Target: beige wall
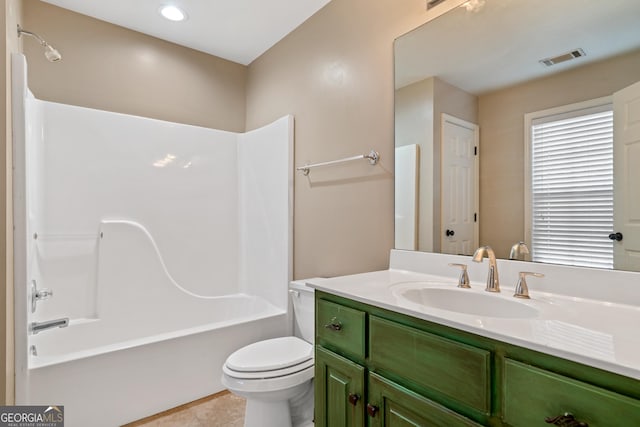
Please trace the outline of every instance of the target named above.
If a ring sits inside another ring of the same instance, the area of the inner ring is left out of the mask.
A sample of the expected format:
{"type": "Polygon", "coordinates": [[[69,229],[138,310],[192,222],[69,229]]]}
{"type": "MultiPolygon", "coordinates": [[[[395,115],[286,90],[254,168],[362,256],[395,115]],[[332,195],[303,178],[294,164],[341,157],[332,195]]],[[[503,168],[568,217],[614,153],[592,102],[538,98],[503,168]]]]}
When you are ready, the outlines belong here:
{"type": "Polygon", "coordinates": [[[36,97],[46,100],[232,131],[244,131],[246,70],[244,66],[79,14],[36,0],[24,1],[24,28],[37,33],[63,54],[63,60],[53,64],[46,61],[41,46],[33,39],[22,41],[29,65],[29,86],[36,97]]]}
{"type": "Polygon", "coordinates": [[[293,114],[295,118],[295,165],[336,159],[376,150],[382,155],[379,167],[371,167],[364,162],[338,167],[313,170],[307,178],[299,173],[295,174],[294,274],[296,278],[345,274],[387,268],[390,248],[394,245],[393,181],[394,131],[393,39],[425,20],[425,3],[420,0],[334,0],[249,66],[247,94],[247,129],[255,128],[285,114],[293,114]]]}
{"type": "Polygon", "coordinates": [[[496,248],[496,256],[506,258],[511,245],[520,240],[524,240],[524,114],[610,95],[620,89],[640,80],[640,50],[552,76],[479,96],[479,116],[481,149],[480,164],[480,190],[481,194],[480,217],[480,243],[496,248]]]}
{"type": "Polygon", "coordinates": [[[0,182],[0,199],[2,203],[0,210],[0,221],[3,225],[0,229],[0,276],[4,278],[2,288],[0,292],[0,304],[2,308],[0,312],[0,374],[0,405],[14,403],[13,305],[13,256],[12,249],[13,245],[12,194],[12,129],[11,122],[12,118],[11,109],[11,64],[10,59],[11,53],[19,51],[19,44],[16,31],[16,26],[21,17],[21,2],[17,0],[6,0],[1,2],[0,11],[0,22],[2,26],[2,31],[5,35],[2,50],[3,65],[1,78],[4,83],[0,90],[3,102],[0,108],[0,131],[4,138],[4,149],[0,150],[0,182]]]}
{"type": "Polygon", "coordinates": [[[440,165],[441,149],[441,128],[440,121],[443,113],[474,123],[478,121],[478,101],[476,97],[438,78],[431,77],[396,90],[395,95],[395,132],[396,146],[415,144],[420,145],[419,212],[418,237],[418,247],[419,251],[439,252],[441,245],[440,165]]]}

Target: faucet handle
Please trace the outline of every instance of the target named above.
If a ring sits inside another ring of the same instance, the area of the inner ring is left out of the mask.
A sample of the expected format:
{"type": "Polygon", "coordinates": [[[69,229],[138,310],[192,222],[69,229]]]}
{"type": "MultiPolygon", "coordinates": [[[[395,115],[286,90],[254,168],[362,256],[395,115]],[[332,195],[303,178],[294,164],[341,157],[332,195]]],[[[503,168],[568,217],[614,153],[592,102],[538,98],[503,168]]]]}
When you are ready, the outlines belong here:
{"type": "Polygon", "coordinates": [[[456,267],[460,267],[461,271],[459,278],[457,287],[462,288],[471,288],[470,283],[467,271],[467,265],[465,264],[454,263],[450,263],[449,266],[456,267]]]}
{"type": "Polygon", "coordinates": [[[514,297],[519,298],[530,299],[528,288],[526,281],[526,276],[540,277],[538,278],[544,277],[544,274],[540,273],[532,272],[519,272],[519,278],[515,290],[514,297]]]}
{"type": "Polygon", "coordinates": [[[38,289],[36,280],[32,280],[30,293],[31,297],[31,312],[35,314],[36,308],[36,303],[41,300],[45,300],[51,298],[53,295],[53,290],[44,288],[38,289]]]}

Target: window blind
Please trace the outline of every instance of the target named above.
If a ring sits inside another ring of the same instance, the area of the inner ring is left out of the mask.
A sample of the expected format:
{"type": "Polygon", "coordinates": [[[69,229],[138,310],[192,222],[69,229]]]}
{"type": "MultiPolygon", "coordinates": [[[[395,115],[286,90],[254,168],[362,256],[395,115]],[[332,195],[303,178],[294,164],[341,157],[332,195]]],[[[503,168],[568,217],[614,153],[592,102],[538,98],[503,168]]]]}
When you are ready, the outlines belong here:
{"type": "Polygon", "coordinates": [[[532,261],[613,269],[613,242],[607,238],[613,229],[613,114],[611,105],[532,120],[531,137],[531,155],[532,261]]]}

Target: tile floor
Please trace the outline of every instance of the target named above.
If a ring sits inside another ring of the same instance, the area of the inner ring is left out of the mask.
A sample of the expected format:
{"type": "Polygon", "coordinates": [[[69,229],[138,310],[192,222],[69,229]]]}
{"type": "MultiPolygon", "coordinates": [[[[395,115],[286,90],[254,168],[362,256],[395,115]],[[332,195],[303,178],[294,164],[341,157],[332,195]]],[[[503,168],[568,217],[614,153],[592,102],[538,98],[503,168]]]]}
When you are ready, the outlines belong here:
{"type": "Polygon", "coordinates": [[[245,400],[226,391],[210,396],[152,416],[121,427],[242,427],[244,420],[245,400]]]}

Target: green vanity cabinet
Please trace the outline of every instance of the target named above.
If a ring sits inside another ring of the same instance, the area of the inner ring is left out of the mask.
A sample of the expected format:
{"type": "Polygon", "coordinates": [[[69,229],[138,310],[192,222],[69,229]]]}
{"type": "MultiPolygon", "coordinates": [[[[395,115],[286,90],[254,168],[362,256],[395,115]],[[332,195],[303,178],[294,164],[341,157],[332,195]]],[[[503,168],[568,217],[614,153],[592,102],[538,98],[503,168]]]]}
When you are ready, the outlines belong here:
{"type": "Polygon", "coordinates": [[[315,426],[320,427],[477,426],[540,427],[552,425],[597,427],[640,426],[640,381],[567,360],[383,309],[320,291],[316,291],[316,371],[315,383],[316,403],[315,426]]]}

